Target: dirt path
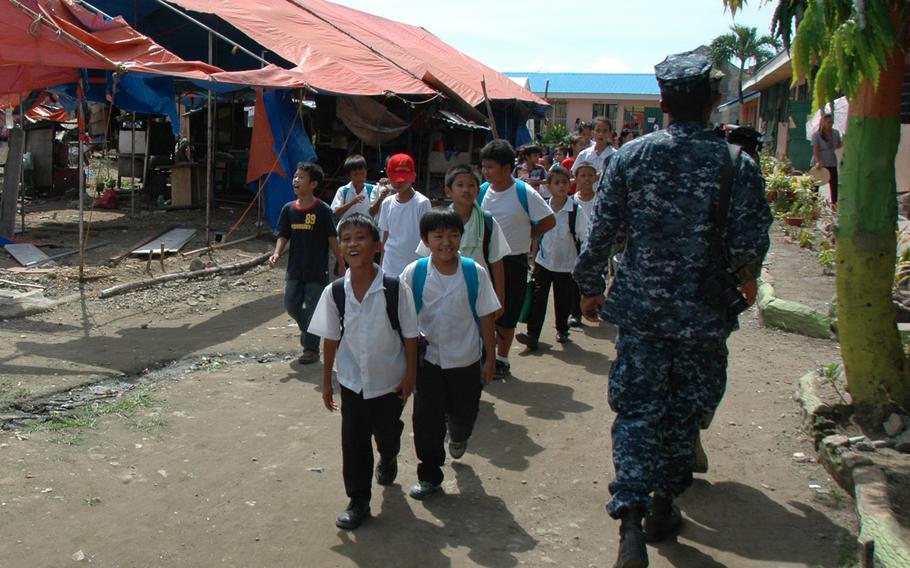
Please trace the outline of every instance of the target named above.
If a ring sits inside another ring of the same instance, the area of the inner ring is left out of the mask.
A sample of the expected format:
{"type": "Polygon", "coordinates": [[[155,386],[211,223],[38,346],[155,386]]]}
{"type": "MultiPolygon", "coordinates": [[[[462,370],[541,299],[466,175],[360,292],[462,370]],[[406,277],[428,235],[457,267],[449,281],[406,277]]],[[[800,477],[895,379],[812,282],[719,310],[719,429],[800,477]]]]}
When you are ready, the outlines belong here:
{"type": "MultiPolygon", "coordinates": [[[[564,347],[552,343],[538,354],[513,356],[513,379],[490,386],[484,394],[476,432],[464,459],[446,467],[445,493],[419,504],[404,494],[416,476],[408,406],[398,484],[373,493],[374,519],[352,534],[337,530],[332,521],[345,503],[340,473],[339,418],[321,408],[318,369],[293,363],[296,333],[281,310],[279,272],[263,272],[228,279],[222,292],[200,303],[198,294],[154,309],[113,309],[88,300],[85,316],[78,304],[33,319],[3,323],[2,379],[39,393],[96,377],[115,377],[166,361],[213,357],[201,370],[166,368],[112,409],[88,416],[89,427],[50,432],[1,432],[0,442],[0,564],[14,568],[77,565],[76,557],[97,566],[422,566],[611,566],[616,553],[616,526],[603,511],[611,472],[609,431],[612,415],[605,401],[606,373],[615,356],[613,328],[586,328],[564,347]]],[[[797,379],[807,370],[838,357],[835,343],[759,329],[751,311],[730,341],[731,364],[728,393],[705,439],[712,470],[700,478],[680,503],[688,521],[677,541],[651,548],[652,566],[715,567],[840,566],[856,535],[851,504],[817,464],[793,459],[796,452],[814,455],[799,427],[799,409],[793,399],[797,379]]],[[[133,294],[119,299],[119,305],[141,304],[133,294]]],[[[794,252],[777,245],[777,259],[794,252]]]]}

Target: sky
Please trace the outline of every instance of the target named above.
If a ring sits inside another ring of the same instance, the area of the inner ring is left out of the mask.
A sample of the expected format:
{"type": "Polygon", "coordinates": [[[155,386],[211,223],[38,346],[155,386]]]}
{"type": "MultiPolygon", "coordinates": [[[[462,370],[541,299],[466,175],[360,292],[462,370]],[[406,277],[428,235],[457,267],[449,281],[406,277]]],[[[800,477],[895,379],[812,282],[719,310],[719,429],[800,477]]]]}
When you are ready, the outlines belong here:
{"type": "MultiPolygon", "coordinates": [[[[734,20],[724,9],[722,0],[549,0],[431,0],[420,2],[412,0],[333,0],[338,3],[387,18],[423,27],[457,49],[501,72],[609,72],[652,73],[654,65],[667,55],[693,49],[728,31],[734,20]]],[[[745,10],[736,14],[735,23],[757,27],[759,35],[769,33],[774,4],[765,4],[764,0],[751,0],[745,10]]]]}

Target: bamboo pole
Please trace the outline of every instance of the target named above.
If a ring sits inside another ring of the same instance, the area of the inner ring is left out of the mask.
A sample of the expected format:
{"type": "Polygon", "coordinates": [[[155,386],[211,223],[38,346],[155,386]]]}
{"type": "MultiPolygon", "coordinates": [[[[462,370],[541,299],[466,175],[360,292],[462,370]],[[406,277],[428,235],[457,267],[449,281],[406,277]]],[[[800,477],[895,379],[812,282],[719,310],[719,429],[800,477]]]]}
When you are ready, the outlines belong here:
{"type": "Polygon", "coordinates": [[[100,295],[101,298],[107,298],[127,292],[140,289],[151,287],[161,283],[178,280],[197,278],[236,271],[241,272],[263,263],[271,256],[271,252],[267,252],[252,259],[220,267],[216,267],[195,271],[175,273],[135,282],[127,283],[103,290],[100,295]]]}
{"type": "Polygon", "coordinates": [[[481,81],[482,90],[484,97],[484,101],[487,114],[494,140],[500,139],[491,104],[487,91],[485,77],[481,81]]]}
{"type": "MultiPolygon", "coordinates": [[[[206,242],[211,242],[211,210],[213,195],[213,181],[214,151],[213,130],[212,101],[213,91],[207,90],[207,147],[206,170],[206,242]]],[[[210,64],[212,64],[214,43],[213,38],[213,32],[210,31],[208,37],[208,59],[210,64]]]]}
{"type": "MultiPolygon", "coordinates": [[[[131,188],[130,211],[130,216],[132,219],[135,215],[135,193],[136,189],[135,162],[135,140],[136,130],[135,126],[136,114],[134,111],[131,116],[131,143],[130,156],[131,188]]],[[[146,140],[146,145],[148,148],[148,140],[146,140]]]]}

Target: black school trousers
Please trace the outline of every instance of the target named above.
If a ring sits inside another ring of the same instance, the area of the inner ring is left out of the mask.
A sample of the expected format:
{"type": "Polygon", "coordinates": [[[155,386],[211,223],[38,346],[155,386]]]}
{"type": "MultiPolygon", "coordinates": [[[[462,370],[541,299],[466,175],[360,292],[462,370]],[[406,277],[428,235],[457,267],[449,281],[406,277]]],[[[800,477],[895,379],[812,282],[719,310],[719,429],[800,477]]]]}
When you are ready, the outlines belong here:
{"type": "Polygon", "coordinates": [[[418,479],[438,486],[443,480],[442,466],[445,461],[445,440],[447,425],[450,441],[466,442],[471,435],[476,421],[482,389],[480,361],[465,367],[450,369],[443,369],[424,360],[418,372],[413,415],[413,424],[415,448],[419,462],[417,470],[418,479]]]}
{"type": "Polygon", "coordinates": [[[342,441],[343,475],[346,493],[351,500],[360,501],[370,501],[374,462],[372,438],[375,437],[378,451],[382,460],[389,460],[397,457],[400,450],[400,440],[404,425],[401,416],[405,404],[396,393],[390,393],[376,398],[364,399],[363,395],[341,386],[342,441]]]}
{"type": "Polygon", "coordinates": [[[548,300],[551,286],[553,291],[555,314],[555,326],[558,332],[565,333],[569,331],[568,318],[571,313],[576,291],[576,286],[571,273],[551,271],[536,263],[533,275],[533,293],[531,307],[528,317],[527,328],[527,334],[536,339],[540,337],[547,310],[548,300]]]}

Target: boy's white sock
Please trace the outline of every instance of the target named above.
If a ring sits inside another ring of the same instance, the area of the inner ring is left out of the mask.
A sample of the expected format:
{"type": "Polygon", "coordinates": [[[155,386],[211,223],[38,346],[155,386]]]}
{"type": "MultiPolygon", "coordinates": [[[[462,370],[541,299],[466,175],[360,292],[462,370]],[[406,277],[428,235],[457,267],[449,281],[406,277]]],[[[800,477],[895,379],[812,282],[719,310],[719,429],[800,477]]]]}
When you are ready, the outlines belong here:
{"type": "Polygon", "coordinates": [[[504,357],[498,354],[496,356],[496,360],[501,362],[508,363],[509,361],[508,357],[504,357]]]}

